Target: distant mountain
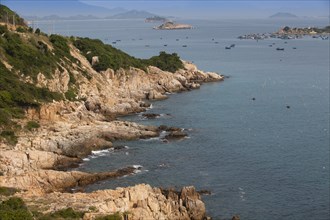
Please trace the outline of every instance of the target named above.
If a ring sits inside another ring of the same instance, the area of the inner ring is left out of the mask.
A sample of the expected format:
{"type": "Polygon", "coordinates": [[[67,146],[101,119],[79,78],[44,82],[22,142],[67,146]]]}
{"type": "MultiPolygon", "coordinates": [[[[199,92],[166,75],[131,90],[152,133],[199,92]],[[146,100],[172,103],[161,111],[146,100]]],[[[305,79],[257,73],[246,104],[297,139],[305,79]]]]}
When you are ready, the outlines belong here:
{"type": "Polygon", "coordinates": [[[297,18],[299,17],[291,13],[285,12],[279,12],[275,14],[270,16],[270,18],[297,18]]]}
{"type": "Polygon", "coordinates": [[[107,8],[96,6],[86,4],[78,0],[73,0],[57,1],[53,0],[31,1],[26,1],[23,5],[22,1],[2,0],[2,4],[6,5],[18,13],[27,16],[25,17],[32,16],[37,16],[41,17],[51,15],[56,15],[60,17],[68,17],[78,15],[90,15],[98,17],[104,17],[113,15],[127,11],[126,9],[120,8],[109,9],[107,8]]]}
{"type": "Polygon", "coordinates": [[[112,19],[145,19],[149,17],[153,17],[157,15],[150,13],[146,11],[131,10],[126,12],[117,14],[113,16],[109,16],[105,18],[112,19]]]}
{"type": "Polygon", "coordinates": [[[62,17],[57,15],[52,15],[48,16],[41,17],[35,16],[23,16],[25,20],[30,21],[45,21],[52,20],[50,21],[65,20],[90,20],[99,19],[101,18],[91,15],[78,15],[66,17],[62,17]]]}

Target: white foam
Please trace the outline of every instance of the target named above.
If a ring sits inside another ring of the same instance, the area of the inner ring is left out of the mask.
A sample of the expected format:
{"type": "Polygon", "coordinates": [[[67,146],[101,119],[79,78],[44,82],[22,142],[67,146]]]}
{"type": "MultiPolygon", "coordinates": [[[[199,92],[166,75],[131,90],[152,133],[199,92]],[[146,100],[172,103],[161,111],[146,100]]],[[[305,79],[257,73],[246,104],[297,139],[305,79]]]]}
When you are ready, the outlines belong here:
{"type": "Polygon", "coordinates": [[[88,158],[84,158],[83,161],[90,161],[90,159],[88,158]]]}
{"type": "Polygon", "coordinates": [[[138,169],[140,169],[144,166],[140,165],[132,165],[133,168],[138,169]]]}
{"type": "Polygon", "coordinates": [[[99,150],[90,152],[92,153],[91,158],[102,157],[100,156],[105,156],[111,152],[109,151],[113,151],[113,149],[106,149],[102,150],[99,150]]]}

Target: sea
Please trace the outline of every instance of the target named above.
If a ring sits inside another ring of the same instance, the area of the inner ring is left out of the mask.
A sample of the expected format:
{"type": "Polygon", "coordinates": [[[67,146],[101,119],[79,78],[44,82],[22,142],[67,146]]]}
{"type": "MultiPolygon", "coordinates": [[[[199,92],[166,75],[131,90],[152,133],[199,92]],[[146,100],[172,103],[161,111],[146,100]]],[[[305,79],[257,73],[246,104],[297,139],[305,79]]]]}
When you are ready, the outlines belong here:
{"type": "Polygon", "coordinates": [[[106,189],[145,183],[155,187],[168,187],[178,189],[184,186],[193,185],[199,190],[210,190],[212,195],[203,195],[202,198],[206,205],[207,214],[215,219],[230,219],[235,214],[246,220],[259,220],[302,219],[325,220],[329,219],[329,99],[329,41],[310,37],[287,40],[278,39],[254,40],[240,40],[236,38],[243,34],[273,32],[284,26],[299,27],[317,26],[322,27],[329,25],[328,19],[294,19],[288,20],[258,19],[222,19],[220,20],[187,20],[177,21],[193,25],[194,29],[165,31],[152,29],[158,23],[146,23],[142,20],[107,20],[34,22],[34,26],[47,33],[57,33],[69,36],[97,38],[138,58],[147,58],[157,55],[162,51],[179,54],[182,59],[195,63],[200,70],[213,71],[228,77],[222,82],[203,84],[200,89],[176,94],[169,94],[168,100],[152,102],[152,108],[147,112],[160,114],[159,118],[146,120],[139,114],[127,116],[121,119],[148,125],[165,125],[183,128],[188,134],[188,138],[163,143],[160,138],[143,140],[115,142],[114,146],[126,146],[118,150],[108,150],[95,152],[84,160],[77,170],[91,172],[109,171],[133,165],[142,166],[136,174],[96,183],[85,188],[88,192],[101,189],[106,189]],[[285,51],[277,51],[275,47],[283,47],[285,51]],[[235,44],[230,50],[224,47],[235,44]]]}

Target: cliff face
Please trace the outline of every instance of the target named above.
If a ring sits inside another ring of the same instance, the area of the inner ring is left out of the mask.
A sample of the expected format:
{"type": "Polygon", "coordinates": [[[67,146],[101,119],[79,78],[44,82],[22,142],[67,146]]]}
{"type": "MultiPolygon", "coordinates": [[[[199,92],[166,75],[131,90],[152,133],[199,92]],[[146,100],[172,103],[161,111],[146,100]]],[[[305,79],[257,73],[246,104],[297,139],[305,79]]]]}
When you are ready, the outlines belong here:
{"type": "MultiPolygon", "coordinates": [[[[21,118],[14,118],[12,122],[23,127],[27,122],[32,121],[38,122],[38,128],[16,130],[17,141],[11,144],[4,140],[0,141],[0,186],[19,188],[26,191],[19,194],[31,207],[40,201],[46,206],[43,212],[49,212],[71,206],[76,209],[86,211],[88,204],[93,204],[97,211],[86,213],[84,219],[91,219],[101,214],[120,212],[129,212],[129,219],[202,219],[205,215],[205,207],[198,194],[192,187],[184,188],[181,193],[169,193],[166,197],[160,189],[152,188],[147,185],[142,185],[114,190],[105,190],[92,193],[77,193],[73,194],[63,193],[69,188],[84,185],[108,178],[114,178],[125,175],[133,174],[137,168],[129,167],[104,173],[87,173],[71,171],[59,171],[76,165],[93,150],[111,148],[114,140],[128,140],[158,136],[162,130],[171,131],[163,127],[145,126],[134,123],[114,120],[119,115],[145,111],[149,106],[146,100],[165,99],[167,93],[183,91],[199,88],[202,82],[221,81],[223,77],[215,73],[206,73],[197,69],[195,65],[183,61],[182,67],[174,72],[165,71],[153,66],[144,67],[140,69],[135,67],[119,68],[115,70],[110,68],[100,71],[95,70],[96,65],[102,61],[103,57],[96,54],[89,58],[88,53],[82,52],[69,41],[65,41],[68,49],[57,41],[33,34],[14,32],[15,36],[21,39],[36,40],[38,47],[37,55],[48,50],[49,55],[39,55],[55,63],[50,73],[36,64],[31,70],[35,75],[24,73],[17,67],[26,65],[13,59],[13,55],[8,53],[6,36],[14,33],[5,32],[0,38],[0,46],[1,65],[6,68],[7,75],[12,73],[16,81],[39,89],[47,90],[47,94],[60,94],[62,98],[48,102],[29,101],[23,109],[25,117],[21,118]]],[[[2,134],[9,125],[1,125],[2,134]]],[[[31,47],[22,43],[18,44],[27,47],[31,47]]],[[[8,104],[8,108],[13,106],[8,104]]]]}

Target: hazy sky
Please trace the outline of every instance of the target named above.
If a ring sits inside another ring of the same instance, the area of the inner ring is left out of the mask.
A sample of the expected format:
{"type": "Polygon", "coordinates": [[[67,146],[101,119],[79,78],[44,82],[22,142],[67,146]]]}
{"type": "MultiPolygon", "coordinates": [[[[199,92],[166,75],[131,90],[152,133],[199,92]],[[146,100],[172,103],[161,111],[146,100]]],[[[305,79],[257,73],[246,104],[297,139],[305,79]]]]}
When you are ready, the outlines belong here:
{"type": "Polygon", "coordinates": [[[128,9],[148,10],[152,12],[165,15],[169,15],[187,17],[245,17],[268,17],[268,16],[278,12],[290,12],[300,16],[329,16],[329,0],[324,0],[320,1],[314,0],[303,0],[299,1],[285,0],[272,1],[262,0],[257,1],[241,0],[180,0],[165,0],[161,1],[155,0],[144,0],[146,1],[134,0],[128,1],[124,0],[120,1],[108,0],[98,1],[100,0],[89,0],[84,2],[87,4],[96,5],[110,8],[121,7],[128,9]]]}
{"type": "Polygon", "coordinates": [[[280,12],[290,12],[298,16],[321,17],[329,16],[329,0],[302,0],[298,1],[292,0],[279,0],[275,1],[259,0],[255,1],[245,0],[164,0],[162,1],[156,0],[73,0],[0,0],[1,1],[19,13],[25,15],[43,16],[52,14],[63,15],[77,15],[74,13],[89,13],[98,12],[102,17],[100,9],[94,8],[94,10],[89,5],[99,6],[112,9],[118,7],[124,8],[130,10],[134,9],[139,10],[145,10],[160,15],[172,16],[184,18],[266,18],[275,13],[280,12]]]}

